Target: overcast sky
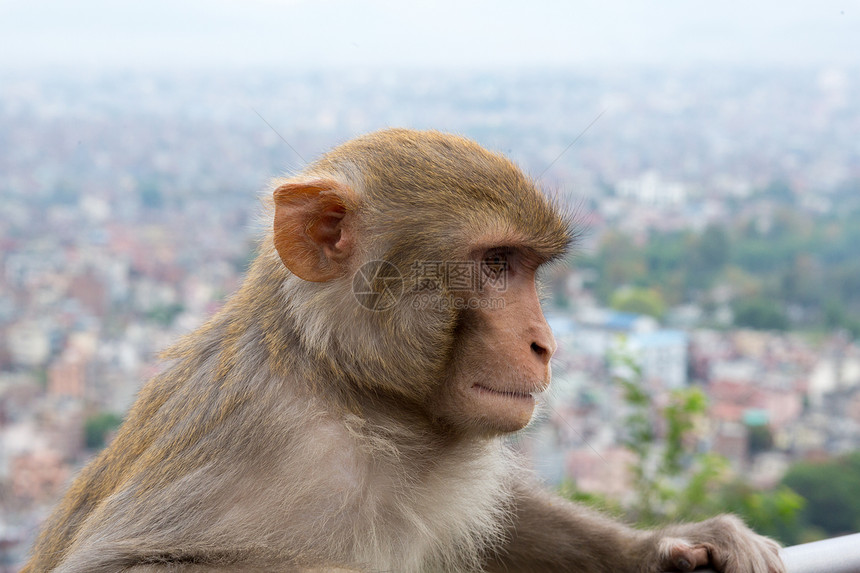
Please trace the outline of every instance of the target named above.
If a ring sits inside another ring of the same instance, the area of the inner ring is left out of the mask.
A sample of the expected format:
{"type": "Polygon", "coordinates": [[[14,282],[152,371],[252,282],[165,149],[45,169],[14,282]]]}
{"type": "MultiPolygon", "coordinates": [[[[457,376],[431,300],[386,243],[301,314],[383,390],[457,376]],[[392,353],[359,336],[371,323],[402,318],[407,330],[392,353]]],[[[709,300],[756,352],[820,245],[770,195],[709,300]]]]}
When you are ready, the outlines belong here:
{"type": "Polygon", "coordinates": [[[687,0],[562,1],[536,0],[455,1],[241,0],[151,0],[131,2],[120,0],[0,0],[0,67],[26,67],[46,65],[99,67],[266,66],[317,68],[335,66],[399,66],[480,67],[649,64],[654,65],[722,64],[848,66],[860,64],[860,0],[724,0],[716,3],[687,0]]]}

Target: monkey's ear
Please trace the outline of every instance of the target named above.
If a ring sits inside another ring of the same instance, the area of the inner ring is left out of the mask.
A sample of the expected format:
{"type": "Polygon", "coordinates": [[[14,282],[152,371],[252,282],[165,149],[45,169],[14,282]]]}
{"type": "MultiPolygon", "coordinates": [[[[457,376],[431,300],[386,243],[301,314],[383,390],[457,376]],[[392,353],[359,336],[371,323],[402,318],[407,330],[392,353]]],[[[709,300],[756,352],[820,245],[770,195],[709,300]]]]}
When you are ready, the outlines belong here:
{"type": "Polygon", "coordinates": [[[332,180],[320,179],[307,182],[283,184],[274,191],[275,212],[274,225],[274,243],[282,261],[291,272],[305,280],[315,282],[325,282],[343,275],[347,269],[347,262],[353,250],[354,234],[351,222],[351,215],[355,208],[352,190],[332,180]]]}

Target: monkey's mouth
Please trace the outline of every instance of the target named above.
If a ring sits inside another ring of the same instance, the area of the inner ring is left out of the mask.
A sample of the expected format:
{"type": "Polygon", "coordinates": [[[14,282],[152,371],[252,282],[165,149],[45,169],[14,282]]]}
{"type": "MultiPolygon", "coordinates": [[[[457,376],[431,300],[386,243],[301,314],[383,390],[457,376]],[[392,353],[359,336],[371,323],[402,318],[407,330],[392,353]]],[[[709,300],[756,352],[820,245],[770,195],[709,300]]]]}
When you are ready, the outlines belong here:
{"type": "Polygon", "coordinates": [[[534,400],[534,393],[519,391],[508,391],[498,390],[479,384],[474,384],[471,388],[481,394],[487,394],[512,399],[533,402],[534,400]]]}

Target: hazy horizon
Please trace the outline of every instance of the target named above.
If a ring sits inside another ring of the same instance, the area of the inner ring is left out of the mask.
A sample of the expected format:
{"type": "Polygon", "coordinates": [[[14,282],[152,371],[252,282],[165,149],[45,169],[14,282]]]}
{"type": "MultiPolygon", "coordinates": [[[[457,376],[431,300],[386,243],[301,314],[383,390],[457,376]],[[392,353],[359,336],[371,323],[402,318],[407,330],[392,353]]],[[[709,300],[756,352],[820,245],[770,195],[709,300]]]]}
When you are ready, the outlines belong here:
{"type": "Polygon", "coordinates": [[[452,1],[402,3],[380,0],[359,3],[346,0],[192,0],[179,4],[156,0],[143,4],[126,5],[106,0],[84,0],[74,3],[54,3],[43,0],[0,0],[0,69],[25,69],[45,67],[105,69],[134,68],[151,69],[277,67],[296,69],[413,67],[462,69],[481,68],[643,66],[669,67],[698,65],[803,67],[852,67],[860,65],[860,3],[831,0],[816,3],[767,1],[749,5],[736,0],[708,5],[672,0],[653,6],[628,1],[608,3],[589,2],[559,3],[541,0],[524,5],[511,1],[457,3],[452,1]]]}

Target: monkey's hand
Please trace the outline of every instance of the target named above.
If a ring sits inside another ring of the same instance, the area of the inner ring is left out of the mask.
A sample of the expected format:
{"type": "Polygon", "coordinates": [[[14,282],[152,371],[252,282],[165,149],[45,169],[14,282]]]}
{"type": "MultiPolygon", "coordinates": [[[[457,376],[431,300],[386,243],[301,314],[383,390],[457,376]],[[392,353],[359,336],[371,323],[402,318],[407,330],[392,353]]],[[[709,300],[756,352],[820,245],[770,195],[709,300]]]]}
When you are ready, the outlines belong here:
{"type": "Polygon", "coordinates": [[[785,573],[785,568],[778,554],[779,546],[776,542],[755,533],[738,518],[730,515],[723,515],[698,523],[674,526],[654,532],[656,547],[656,560],[659,565],[655,568],[647,568],[646,571],[687,572],[692,571],[698,567],[708,566],[721,573],[785,573]]]}

